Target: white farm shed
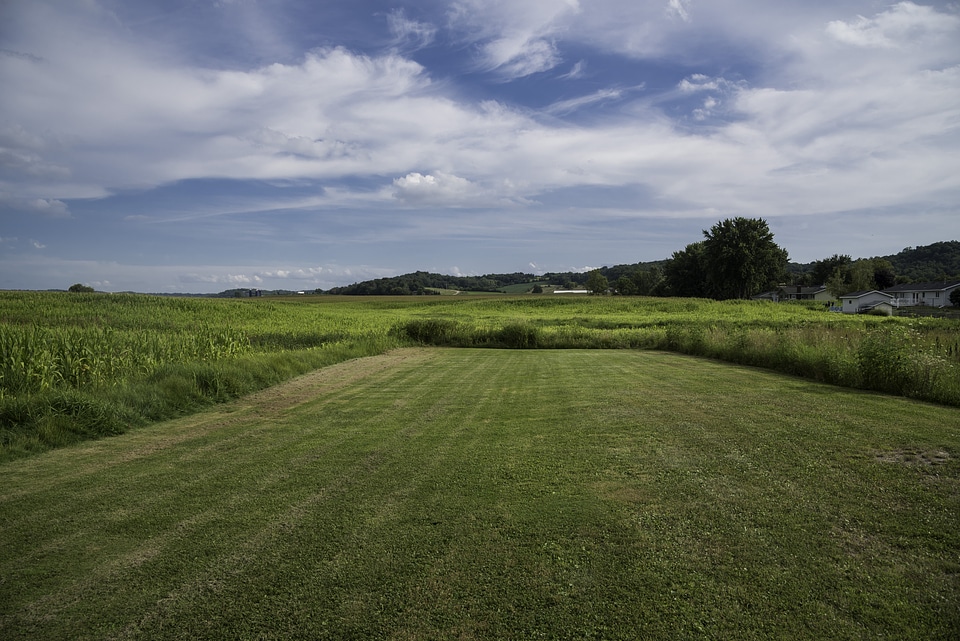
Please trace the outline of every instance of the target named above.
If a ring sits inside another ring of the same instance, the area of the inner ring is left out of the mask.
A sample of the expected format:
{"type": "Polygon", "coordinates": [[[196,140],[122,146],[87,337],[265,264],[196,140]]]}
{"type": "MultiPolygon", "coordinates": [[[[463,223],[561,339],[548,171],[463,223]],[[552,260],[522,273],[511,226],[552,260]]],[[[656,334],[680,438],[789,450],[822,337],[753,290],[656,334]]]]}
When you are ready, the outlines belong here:
{"type": "Polygon", "coordinates": [[[893,305],[894,297],[890,294],[874,290],[854,292],[841,295],[842,307],[842,313],[860,313],[868,311],[873,308],[882,303],[889,305],[893,305]]]}

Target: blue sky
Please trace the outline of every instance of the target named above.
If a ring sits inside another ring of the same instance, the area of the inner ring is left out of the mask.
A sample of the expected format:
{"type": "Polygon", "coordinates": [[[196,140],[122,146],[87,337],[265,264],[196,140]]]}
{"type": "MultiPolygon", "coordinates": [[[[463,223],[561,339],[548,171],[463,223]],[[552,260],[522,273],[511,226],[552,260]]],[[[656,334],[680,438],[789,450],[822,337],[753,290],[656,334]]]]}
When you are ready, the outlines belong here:
{"type": "Polygon", "coordinates": [[[704,0],[376,0],[5,0],[0,9],[0,289],[47,289],[83,282],[104,291],[215,292],[234,287],[307,290],[419,270],[455,274],[563,271],[668,258],[718,221],[733,216],[764,217],[793,261],[808,262],[840,253],[869,258],[960,236],[960,6],[955,2],[704,0]]]}

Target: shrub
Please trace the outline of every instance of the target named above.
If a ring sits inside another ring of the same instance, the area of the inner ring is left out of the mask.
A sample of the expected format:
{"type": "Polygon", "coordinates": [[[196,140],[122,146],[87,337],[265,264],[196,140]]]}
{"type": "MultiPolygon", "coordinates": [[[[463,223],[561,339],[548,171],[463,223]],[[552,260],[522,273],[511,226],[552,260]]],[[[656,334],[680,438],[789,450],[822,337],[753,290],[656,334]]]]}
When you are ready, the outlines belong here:
{"type": "Polygon", "coordinates": [[[496,340],[505,346],[510,348],[521,349],[533,349],[539,347],[541,343],[539,329],[524,322],[515,322],[506,325],[495,334],[496,340]]]}
{"type": "Polygon", "coordinates": [[[459,322],[447,319],[429,318],[427,319],[413,319],[405,322],[395,328],[395,333],[402,338],[406,338],[425,345],[448,346],[458,344],[458,340],[463,338],[464,331],[459,322]]]}

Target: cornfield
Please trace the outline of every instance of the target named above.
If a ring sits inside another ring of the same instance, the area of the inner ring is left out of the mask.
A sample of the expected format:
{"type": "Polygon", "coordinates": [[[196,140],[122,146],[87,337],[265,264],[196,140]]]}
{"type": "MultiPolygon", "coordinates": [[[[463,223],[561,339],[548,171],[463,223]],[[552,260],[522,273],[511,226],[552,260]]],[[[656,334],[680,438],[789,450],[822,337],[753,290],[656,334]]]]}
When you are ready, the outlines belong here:
{"type": "Polygon", "coordinates": [[[82,294],[43,292],[0,292],[0,460],[99,435],[122,432],[132,426],[190,411],[273,384],[318,367],[411,344],[530,349],[661,349],[772,369],[833,384],[868,389],[960,406],[960,326],[955,320],[887,318],[833,314],[816,305],[701,300],[612,297],[559,298],[546,296],[428,297],[312,297],[239,300],[148,296],[133,294],[82,294]]]}
{"type": "Polygon", "coordinates": [[[27,394],[62,387],[81,389],[114,385],[127,378],[152,374],[165,364],[210,361],[240,355],[250,349],[250,341],[243,332],[226,328],[200,327],[190,331],[179,330],[161,334],[144,330],[116,330],[104,327],[80,328],[50,328],[37,325],[22,327],[0,325],[0,394],[27,394]]]}

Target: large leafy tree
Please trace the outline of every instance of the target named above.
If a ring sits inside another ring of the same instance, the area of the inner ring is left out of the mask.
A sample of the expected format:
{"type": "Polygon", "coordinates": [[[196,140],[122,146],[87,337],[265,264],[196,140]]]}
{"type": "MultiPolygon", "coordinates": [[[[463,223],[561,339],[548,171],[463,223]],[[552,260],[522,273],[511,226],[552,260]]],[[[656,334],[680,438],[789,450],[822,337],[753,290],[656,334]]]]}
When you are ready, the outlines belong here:
{"type": "Polygon", "coordinates": [[[597,295],[605,294],[609,286],[609,280],[598,270],[594,270],[590,272],[586,285],[587,289],[591,291],[592,294],[597,295]]]}
{"type": "Polygon", "coordinates": [[[811,285],[817,286],[826,284],[834,275],[835,270],[839,269],[844,270],[851,264],[852,258],[848,255],[835,254],[831,257],[813,262],[813,267],[810,281],[811,285]]]}
{"type": "Polygon", "coordinates": [[[707,275],[704,251],[704,242],[688,244],[684,250],[674,252],[670,260],[665,264],[663,274],[668,295],[687,297],[703,297],[708,295],[707,288],[707,275]]]}
{"type": "Polygon", "coordinates": [[[773,239],[773,234],[764,220],[739,217],[721,221],[704,233],[703,248],[708,286],[717,298],[747,298],[777,284],[784,275],[788,259],[787,251],[777,245],[773,239]]]}

